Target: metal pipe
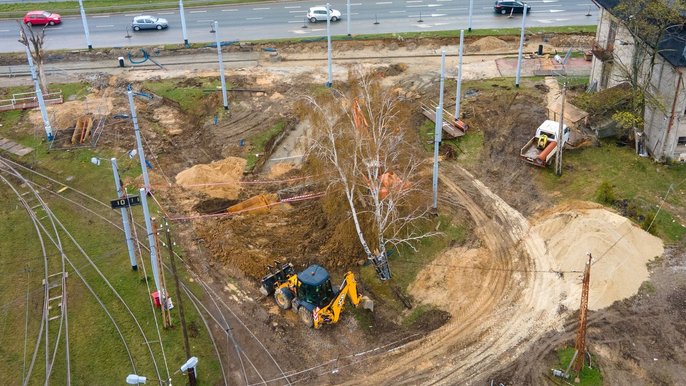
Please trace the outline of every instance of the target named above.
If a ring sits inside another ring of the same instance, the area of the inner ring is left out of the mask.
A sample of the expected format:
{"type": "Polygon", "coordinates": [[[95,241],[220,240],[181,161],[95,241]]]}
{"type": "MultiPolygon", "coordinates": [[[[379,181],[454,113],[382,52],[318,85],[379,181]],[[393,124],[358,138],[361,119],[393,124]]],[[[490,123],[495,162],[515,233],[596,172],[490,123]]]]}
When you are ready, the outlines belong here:
{"type": "Polygon", "coordinates": [[[519,87],[520,83],[521,73],[522,60],[525,29],[526,18],[528,7],[526,3],[524,3],[524,6],[522,22],[520,36],[520,41],[518,53],[518,57],[516,77],[515,87],[519,87]]]}
{"type": "Polygon", "coordinates": [[[222,54],[222,50],[220,42],[218,27],[218,21],[214,21],[214,26],[217,50],[219,66],[220,76],[222,88],[223,101],[224,109],[227,110],[229,109],[227,92],[224,71],[223,59],[222,54]]]}
{"type": "Polygon", "coordinates": [[[437,210],[437,203],[438,167],[438,161],[440,144],[442,137],[442,109],[439,105],[436,108],[435,126],[434,141],[434,152],[433,175],[432,183],[433,193],[433,199],[432,208],[437,210]]]}
{"type": "Polygon", "coordinates": [[[144,180],[144,187],[146,192],[150,192],[150,185],[145,158],[144,152],[141,139],[140,131],[137,118],[131,85],[129,84],[127,93],[130,106],[131,116],[134,127],[135,138],[136,138],[138,154],[144,180]]]}
{"type": "MultiPolygon", "coordinates": [[[[122,217],[123,226],[132,270],[137,271],[137,264],[135,256],[133,240],[129,223],[128,218],[128,211],[127,207],[122,207],[120,210],[122,217]]],[[[118,198],[126,198],[126,192],[122,188],[120,180],[118,171],[116,158],[111,158],[112,171],[113,171],[115,186],[118,198]]]]}
{"type": "Polygon", "coordinates": [[[79,5],[81,17],[85,34],[88,49],[90,50],[92,49],[92,45],[89,34],[89,30],[86,17],[85,10],[83,6],[82,0],[79,0],[79,5]]]}
{"type": "Polygon", "coordinates": [[[445,72],[445,63],[446,51],[442,49],[441,56],[440,85],[439,106],[442,110],[443,108],[444,94],[445,72]]]}

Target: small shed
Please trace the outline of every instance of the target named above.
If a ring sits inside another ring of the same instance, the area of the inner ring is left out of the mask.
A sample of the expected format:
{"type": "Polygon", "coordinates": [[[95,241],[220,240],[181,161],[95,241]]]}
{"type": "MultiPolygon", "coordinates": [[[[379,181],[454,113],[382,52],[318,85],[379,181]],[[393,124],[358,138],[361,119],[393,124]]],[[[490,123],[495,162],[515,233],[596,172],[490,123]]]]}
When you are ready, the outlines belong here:
{"type": "MultiPolygon", "coordinates": [[[[564,123],[571,128],[578,129],[588,126],[588,121],[589,113],[577,107],[566,101],[564,108],[564,123]]],[[[556,100],[550,103],[547,107],[549,120],[559,121],[561,109],[561,98],[557,98],[556,100]]]]}

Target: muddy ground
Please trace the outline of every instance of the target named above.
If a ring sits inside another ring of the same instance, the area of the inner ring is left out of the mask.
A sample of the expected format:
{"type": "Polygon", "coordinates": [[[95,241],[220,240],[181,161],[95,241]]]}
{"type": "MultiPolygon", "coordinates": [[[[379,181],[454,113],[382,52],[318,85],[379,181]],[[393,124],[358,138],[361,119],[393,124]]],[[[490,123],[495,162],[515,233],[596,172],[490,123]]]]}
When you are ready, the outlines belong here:
{"type": "MultiPolygon", "coordinates": [[[[295,97],[318,87],[315,63],[298,62],[299,70],[289,70],[286,62],[242,69],[228,72],[228,82],[247,91],[231,93],[231,110],[215,124],[212,115],[221,105],[220,93],[210,94],[190,112],[160,97],[136,99],[141,126],[155,167],[152,174],[155,195],[169,210],[188,255],[191,267],[212,282],[240,310],[257,336],[270,343],[270,349],[284,368],[296,371],[330,363],[301,375],[312,383],[488,384],[491,380],[507,385],[545,384],[555,349],[573,342],[575,323],[573,311],[542,311],[550,303],[533,297],[544,283],[562,288],[556,278],[528,271],[550,263],[536,258],[534,251],[546,257],[545,248],[523,235],[527,229],[535,229],[527,219],[556,203],[552,193],[539,191],[532,181],[534,168],[523,167],[516,157],[520,147],[531,137],[532,123],[545,119],[548,88],[543,81],[529,84],[520,92],[498,85],[471,95],[463,101],[467,124],[486,138],[477,166],[464,171],[450,159],[441,184],[462,200],[442,200],[446,213],[472,219],[474,236],[438,258],[495,271],[519,271],[511,275],[462,273],[454,277],[461,300],[441,300],[441,281],[412,284],[428,298],[435,298],[438,309],[409,326],[403,325],[393,310],[379,303],[373,314],[358,319],[347,313],[338,325],[318,331],[304,329],[294,313],[285,313],[257,292],[257,280],[274,261],[292,261],[298,269],[317,262],[330,269],[336,283],[347,269],[357,270],[362,255],[343,205],[331,196],[279,205],[263,215],[218,216],[229,206],[255,195],[269,193],[285,198],[326,191],[326,187],[295,159],[276,167],[267,154],[258,155],[256,169],[240,177],[227,177],[221,182],[233,186],[238,193],[232,196],[214,197],[201,189],[178,187],[175,175],[193,166],[246,155],[254,150],[249,140],[280,121],[285,122],[284,137],[270,148],[274,158],[302,154],[303,144],[289,144],[287,139],[307,132],[292,109],[295,97]],[[375,329],[363,328],[357,320],[371,320],[375,329]],[[394,354],[377,355],[402,345],[394,354]],[[532,323],[538,315],[548,323],[532,323]],[[356,358],[351,354],[376,351],[356,358]]],[[[590,313],[588,340],[609,385],[641,384],[674,385],[686,383],[686,324],[686,281],[683,269],[686,258],[681,248],[671,248],[651,265],[650,282],[654,288],[590,313]]],[[[93,86],[91,101],[106,106],[110,118],[97,146],[123,153],[132,148],[133,134],[128,121],[113,116],[129,112],[123,88],[129,81],[168,75],[151,69],[146,76],[133,72],[131,76],[87,75],[93,86]]],[[[426,59],[361,62],[370,70],[384,74],[384,84],[401,90],[418,108],[421,102],[435,101],[438,89],[438,73],[426,71],[426,59]]],[[[346,50],[390,49],[405,54],[425,46],[438,49],[445,41],[411,41],[343,43],[346,50]]],[[[489,54],[516,50],[516,39],[489,39],[470,41],[468,51],[489,54]]],[[[52,109],[66,127],[83,109],[67,103],[52,109]]],[[[547,42],[560,51],[588,40],[587,36],[562,36],[547,42]]],[[[320,53],[323,43],[279,47],[284,54],[320,53]]],[[[484,77],[476,64],[466,78],[484,77]]],[[[424,277],[452,275],[447,269],[424,277]]],[[[187,86],[192,79],[179,81],[187,86]]],[[[232,372],[228,377],[241,380],[232,372]]],[[[454,103],[448,95],[446,105],[454,103]]],[[[555,292],[555,296],[574,296],[555,292]]]]}

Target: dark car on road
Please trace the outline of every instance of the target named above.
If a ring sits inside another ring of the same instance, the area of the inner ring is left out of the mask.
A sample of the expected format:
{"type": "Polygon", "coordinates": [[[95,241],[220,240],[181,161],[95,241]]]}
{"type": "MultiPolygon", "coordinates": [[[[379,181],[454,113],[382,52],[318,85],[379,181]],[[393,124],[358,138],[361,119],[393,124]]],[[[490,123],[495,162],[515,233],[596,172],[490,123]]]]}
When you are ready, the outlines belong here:
{"type": "Polygon", "coordinates": [[[527,10],[527,15],[531,10],[531,5],[526,5],[520,1],[515,0],[513,1],[496,1],[494,7],[494,11],[503,15],[507,14],[516,13],[523,13],[525,5],[527,10]]]}
{"type": "Polygon", "coordinates": [[[164,29],[168,27],[168,21],[165,19],[152,16],[149,15],[135,16],[132,22],[132,27],[134,31],[137,31],[145,29],[155,29],[160,30],[164,29]]]}
{"type": "Polygon", "coordinates": [[[61,23],[61,16],[58,14],[45,11],[31,11],[25,15],[23,20],[25,24],[29,26],[36,25],[48,25],[53,26],[53,25],[61,23]]]}

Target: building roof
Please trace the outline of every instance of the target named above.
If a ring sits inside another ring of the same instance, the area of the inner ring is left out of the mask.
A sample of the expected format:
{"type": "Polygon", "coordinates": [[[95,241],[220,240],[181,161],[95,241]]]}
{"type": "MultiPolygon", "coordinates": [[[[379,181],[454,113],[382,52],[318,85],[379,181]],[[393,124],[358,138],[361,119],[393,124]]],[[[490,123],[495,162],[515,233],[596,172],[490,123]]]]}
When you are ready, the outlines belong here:
{"type": "MultiPolygon", "coordinates": [[[[662,57],[675,67],[686,67],[686,29],[683,24],[681,25],[675,25],[668,28],[659,44],[659,52],[662,57]]],[[[593,0],[597,5],[604,8],[615,16],[619,16],[612,10],[622,1],[618,0],[593,0]]]]}

